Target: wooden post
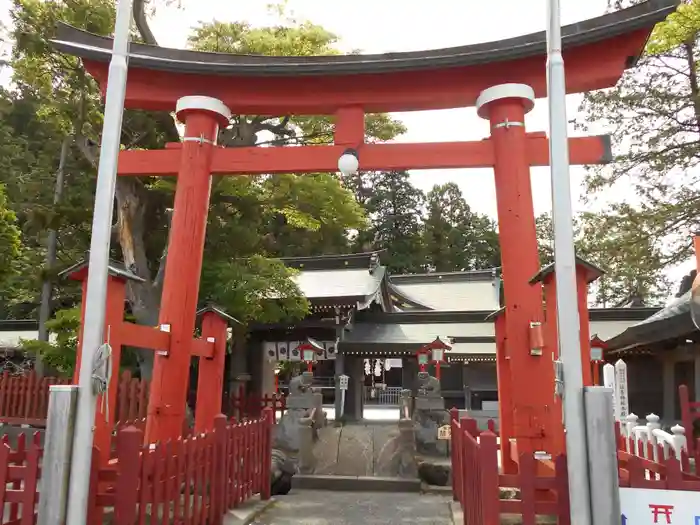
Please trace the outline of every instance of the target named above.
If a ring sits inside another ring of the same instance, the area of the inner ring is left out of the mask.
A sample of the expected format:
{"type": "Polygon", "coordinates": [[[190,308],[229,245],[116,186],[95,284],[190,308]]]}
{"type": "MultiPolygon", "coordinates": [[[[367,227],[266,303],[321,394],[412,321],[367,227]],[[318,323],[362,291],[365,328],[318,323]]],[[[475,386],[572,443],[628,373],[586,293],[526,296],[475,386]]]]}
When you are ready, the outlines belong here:
{"type": "Polygon", "coordinates": [[[202,338],[214,344],[214,355],[210,358],[199,358],[198,382],[197,391],[197,409],[195,417],[195,432],[200,433],[208,432],[213,429],[215,419],[221,412],[222,395],[224,379],[224,370],[227,340],[227,323],[225,319],[213,312],[205,312],[202,318],[202,338]]]}
{"type": "Polygon", "coordinates": [[[479,453],[480,451],[479,463],[482,505],[483,515],[483,525],[500,525],[500,498],[499,481],[498,452],[497,439],[495,435],[488,431],[480,434],[479,453]]]}
{"type": "Polygon", "coordinates": [[[203,96],[187,96],[178,101],[176,111],[178,119],[186,124],[182,143],[180,168],[176,187],[168,254],[164,277],[159,324],[169,326],[171,337],[168,355],[156,355],[148,407],[147,434],[148,443],[178,438],[182,432],[185,410],[191,358],[190,343],[195,326],[197,305],[211,186],[211,164],[220,125],[228,125],[230,110],[219,100],[203,96]]]}
{"type": "Polygon", "coordinates": [[[275,419],[275,411],[267,406],[263,411],[263,419],[265,427],[264,434],[264,456],[262,459],[262,483],[261,500],[269,500],[271,496],[271,472],[272,450],[272,441],[273,427],[275,419]]]}
{"type": "Polygon", "coordinates": [[[498,398],[499,408],[500,446],[503,470],[507,474],[517,474],[517,464],[512,461],[510,453],[510,440],[515,437],[513,423],[512,381],[510,363],[506,341],[506,313],[505,309],[496,314],[495,321],[497,372],[498,398]]]}
{"type": "Polygon", "coordinates": [[[39,501],[38,518],[37,525],[61,525],[65,524],[68,495],[68,487],[72,449],[75,413],[78,390],[78,385],[55,385],[50,387],[47,423],[40,486],[41,497],[39,501]]]}
{"type": "Polygon", "coordinates": [[[115,517],[115,523],[122,525],[135,525],[137,521],[137,507],[139,491],[141,465],[143,460],[141,453],[143,438],[142,432],[134,427],[130,427],[119,431],[117,438],[117,446],[118,472],[115,490],[115,503],[114,507],[115,517]]]}

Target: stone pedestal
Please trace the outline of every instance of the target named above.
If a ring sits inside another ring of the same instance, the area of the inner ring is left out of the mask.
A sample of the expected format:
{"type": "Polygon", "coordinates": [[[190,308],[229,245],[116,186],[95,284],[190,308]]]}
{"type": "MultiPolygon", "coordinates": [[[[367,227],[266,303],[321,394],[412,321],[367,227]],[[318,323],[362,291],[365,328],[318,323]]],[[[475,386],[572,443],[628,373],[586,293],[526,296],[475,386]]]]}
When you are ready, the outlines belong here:
{"type": "Polygon", "coordinates": [[[438,428],[450,422],[449,413],[445,409],[444,399],[441,394],[439,380],[425,372],[418,372],[418,390],[415,399],[413,415],[417,453],[432,456],[447,456],[448,452],[447,441],[438,440],[438,428]]]}

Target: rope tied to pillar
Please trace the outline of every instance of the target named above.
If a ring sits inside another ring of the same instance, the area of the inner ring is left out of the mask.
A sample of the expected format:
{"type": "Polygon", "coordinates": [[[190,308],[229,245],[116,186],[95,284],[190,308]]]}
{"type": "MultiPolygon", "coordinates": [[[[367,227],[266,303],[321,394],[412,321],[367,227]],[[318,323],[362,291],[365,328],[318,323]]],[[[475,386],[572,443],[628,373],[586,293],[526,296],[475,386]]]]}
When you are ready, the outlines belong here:
{"type": "Polygon", "coordinates": [[[112,369],[112,349],[110,343],[106,342],[99,347],[94,357],[92,369],[92,389],[95,396],[102,395],[101,404],[101,411],[105,416],[105,421],[109,423],[109,405],[108,396],[109,384],[111,379],[112,369]]]}

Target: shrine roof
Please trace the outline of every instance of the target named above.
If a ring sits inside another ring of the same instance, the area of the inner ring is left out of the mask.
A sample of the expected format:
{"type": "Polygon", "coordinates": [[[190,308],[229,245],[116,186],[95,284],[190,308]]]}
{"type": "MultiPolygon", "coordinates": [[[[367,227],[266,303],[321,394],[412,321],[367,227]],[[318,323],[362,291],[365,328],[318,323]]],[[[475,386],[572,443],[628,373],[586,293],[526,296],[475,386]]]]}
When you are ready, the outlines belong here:
{"type": "Polygon", "coordinates": [[[304,296],[314,305],[339,306],[353,306],[361,310],[376,302],[384,306],[385,301],[383,292],[386,285],[386,267],[379,265],[381,251],[364,253],[320,256],[283,258],[282,261],[289,267],[298,269],[299,273],[292,278],[304,296]]]}
{"type": "Polygon", "coordinates": [[[197,318],[198,318],[209,312],[216,314],[229,323],[229,325],[236,324],[244,324],[240,322],[240,321],[226,313],[223,309],[213,304],[208,304],[197,311],[196,314],[197,318]]]}
{"type": "MultiPolygon", "coordinates": [[[[546,54],[546,33],[541,31],[498,41],[424,51],[320,56],[263,56],[191,51],[132,43],[130,50],[130,66],[182,73],[230,75],[235,76],[314,76],[381,73],[449,68],[512,60],[546,54]]],[[[564,48],[584,45],[650,27],[663,20],[678,4],[678,0],[649,0],[636,6],[562,27],[562,39],[564,48]]],[[[111,58],[112,39],[95,35],[61,23],[57,37],[52,42],[57,49],[82,58],[99,61],[107,61],[111,58]]]]}
{"type": "Polygon", "coordinates": [[[631,326],[618,335],[606,341],[607,351],[615,351],[630,350],[690,336],[697,333],[697,329],[694,324],[691,315],[691,290],[677,298],[663,308],[645,308],[649,313],[646,318],[631,326]]]}
{"type": "Polygon", "coordinates": [[[467,315],[463,312],[435,312],[434,317],[410,313],[387,314],[383,313],[359,316],[356,322],[338,345],[341,351],[351,353],[414,353],[423,346],[432,342],[439,337],[453,348],[446,352],[447,356],[455,354],[495,354],[495,340],[492,323],[483,323],[483,315],[467,315]]]}
{"type": "MultiPolygon", "coordinates": [[[[591,263],[577,256],[575,258],[577,269],[585,271],[586,277],[586,281],[590,284],[605,274],[606,272],[595,264],[591,263]]],[[[535,276],[531,278],[530,283],[533,284],[537,282],[543,282],[547,276],[555,274],[555,263],[552,262],[540,270],[535,276]]]]}
{"type": "MultiPolygon", "coordinates": [[[[89,255],[88,253],[84,259],[67,268],[58,274],[59,278],[69,278],[75,280],[82,280],[86,278],[89,264],[89,255]]],[[[113,276],[122,278],[128,281],[141,282],[146,282],[146,280],[132,272],[124,266],[124,264],[109,259],[108,273],[113,276]]]]}
{"type": "Polygon", "coordinates": [[[429,311],[433,310],[444,311],[469,311],[488,310],[498,305],[498,299],[500,268],[458,272],[393,275],[389,277],[389,289],[397,309],[405,311],[429,311]]]}
{"type": "MultiPolygon", "coordinates": [[[[640,321],[642,322],[650,316],[660,311],[659,308],[649,307],[622,307],[620,308],[589,308],[589,320],[602,322],[609,321],[640,321]]],[[[497,310],[488,313],[486,317],[487,321],[492,321],[497,317],[505,312],[506,308],[502,307],[497,310]]]]}

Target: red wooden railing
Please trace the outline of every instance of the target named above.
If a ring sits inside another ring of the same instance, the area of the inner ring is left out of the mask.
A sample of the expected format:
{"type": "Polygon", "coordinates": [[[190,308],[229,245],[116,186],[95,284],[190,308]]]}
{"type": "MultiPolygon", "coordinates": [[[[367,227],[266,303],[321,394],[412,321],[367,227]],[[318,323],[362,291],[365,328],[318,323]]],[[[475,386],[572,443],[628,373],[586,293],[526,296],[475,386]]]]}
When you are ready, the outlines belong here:
{"type": "MultiPolygon", "coordinates": [[[[689,392],[687,385],[679,385],[679,396],[681,412],[682,426],[685,428],[686,436],[688,440],[688,450],[691,455],[695,454],[700,457],[700,438],[696,441],[694,434],[695,422],[700,420],[700,402],[691,402],[689,392]]],[[[695,387],[700,389],[700,384],[695,387]]]]}
{"type": "Polygon", "coordinates": [[[453,499],[461,504],[464,525],[500,525],[502,513],[521,515],[523,525],[535,525],[538,514],[556,516],[558,525],[570,525],[570,519],[567,464],[565,456],[560,456],[554,459],[555,471],[553,478],[537,476],[537,462],[531,454],[521,454],[519,460],[519,471],[517,475],[506,475],[499,473],[497,436],[488,430],[479,434],[476,421],[470,418],[458,419],[458,411],[451,410],[452,465],[453,479],[453,499]],[[511,488],[520,490],[520,499],[503,500],[500,496],[500,488],[511,488]]]}
{"type": "MultiPolygon", "coordinates": [[[[27,374],[13,376],[6,372],[0,377],[0,423],[13,424],[18,425],[22,424],[39,427],[45,427],[48,409],[49,389],[50,385],[71,384],[72,380],[68,378],[48,377],[40,378],[32,371],[27,374]]],[[[118,384],[117,404],[115,415],[117,421],[126,422],[132,422],[146,418],[148,398],[148,382],[133,378],[129,371],[123,373],[118,384]]],[[[118,423],[117,428],[122,427],[125,423],[118,423]]]]}
{"type": "MultiPolygon", "coordinates": [[[[264,499],[270,499],[271,441],[273,415],[271,409],[266,409],[262,418],[242,423],[229,423],[223,414],[216,419],[213,431],[183,440],[158,444],[152,447],[144,446],[142,430],[132,427],[118,431],[116,460],[107,467],[101,467],[97,449],[93,449],[93,463],[89,501],[88,522],[92,525],[102,525],[106,513],[114,512],[112,523],[123,525],[143,525],[147,523],[169,523],[222,525],[225,512],[240,505],[257,493],[264,499]]],[[[28,445],[26,436],[20,435],[16,449],[12,449],[6,440],[0,444],[0,523],[7,525],[35,524],[42,451],[37,432],[28,445]]]]}
{"type": "Polygon", "coordinates": [[[240,420],[251,418],[258,418],[264,409],[270,408],[276,416],[278,412],[283,415],[286,409],[286,397],[281,394],[268,394],[262,395],[250,394],[246,394],[244,386],[242,384],[237,392],[233,392],[225,402],[224,412],[240,420]]]}
{"type": "Polygon", "coordinates": [[[71,379],[51,377],[39,378],[33,371],[26,375],[11,375],[5,371],[0,378],[0,422],[8,424],[25,424],[35,426],[45,425],[47,415],[49,392],[49,386],[59,384],[71,384],[71,379]]]}

